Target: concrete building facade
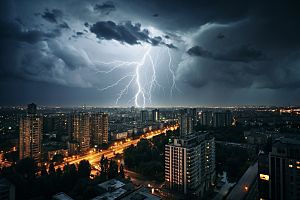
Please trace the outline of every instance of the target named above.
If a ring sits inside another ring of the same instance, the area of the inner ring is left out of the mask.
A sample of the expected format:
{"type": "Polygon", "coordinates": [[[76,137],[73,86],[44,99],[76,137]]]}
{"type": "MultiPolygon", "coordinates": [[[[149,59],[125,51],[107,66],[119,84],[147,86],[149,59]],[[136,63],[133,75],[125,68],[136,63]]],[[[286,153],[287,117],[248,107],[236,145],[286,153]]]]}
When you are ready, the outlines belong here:
{"type": "Polygon", "coordinates": [[[91,124],[91,129],[92,144],[93,146],[98,145],[98,146],[103,144],[103,143],[107,144],[108,142],[108,115],[100,112],[101,113],[95,113],[91,114],[91,121],[90,126],[91,124]]]}
{"type": "Polygon", "coordinates": [[[215,139],[208,136],[208,134],[194,133],[178,138],[174,139],[174,143],[169,144],[165,146],[165,184],[167,189],[171,189],[184,194],[195,193],[199,197],[203,197],[203,193],[213,184],[216,177],[215,164],[215,139]]]}
{"type": "Polygon", "coordinates": [[[77,112],[79,113],[70,114],[69,133],[71,139],[79,143],[80,151],[83,152],[89,150],[90,146],[90,118],[88,114],[83,112],[77,112]]]}
{"type": "MultiPolygon", "coordinates": [[[[42,116],[36,114],[26,114],[28,115],[21,116],[20,120],[19,149],[19,159],[23,159],[27,157],[33,158],[36,162],[39,162],[41,157],[41,150],[42,134],[43,120],[42,116]]],[[[35,107],[31,104],[28,105],[28,106],[32,113],[36,110],[36,104],[35,107]]]]}

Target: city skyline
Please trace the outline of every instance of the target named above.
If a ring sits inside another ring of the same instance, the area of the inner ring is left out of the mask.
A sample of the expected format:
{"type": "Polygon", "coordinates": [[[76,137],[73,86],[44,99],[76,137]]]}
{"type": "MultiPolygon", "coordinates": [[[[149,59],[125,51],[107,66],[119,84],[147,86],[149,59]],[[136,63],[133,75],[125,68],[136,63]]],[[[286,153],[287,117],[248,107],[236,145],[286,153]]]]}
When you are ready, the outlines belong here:
{"type": "Polygon", "coordinates": [[[299,36],[300,28],[294,25],[299,23],[300,18],[297,5],[287,1],[258,2],[248,1],[239,2],[173,1],[139,1],[135,0],[121,1],[25,1],[1,1],[0,28],[0,80],[1,106],[25,106],[32,101],[41,106],[115,106],[126,107],[130,106],[143,107],[170,106],[277,106],[300,105],[299,52],[300,41],[299,36]]]}

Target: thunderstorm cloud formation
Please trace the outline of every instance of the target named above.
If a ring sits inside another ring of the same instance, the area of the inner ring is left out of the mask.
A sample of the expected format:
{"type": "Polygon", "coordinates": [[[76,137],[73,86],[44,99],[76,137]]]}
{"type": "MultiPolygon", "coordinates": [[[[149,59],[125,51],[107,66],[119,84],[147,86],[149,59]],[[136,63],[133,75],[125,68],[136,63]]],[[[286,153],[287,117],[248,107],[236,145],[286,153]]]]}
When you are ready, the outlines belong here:
{"type": "Polygon", "coordinates": [[[0,6],[0,78],[1,106],[10,105],[25,105],[31,102],[35,102],[40,105],[62,105],[123,106],[138,105],[132,100],[137,94],[140,103],[144,95],[146,106],[178,105],[205,106],[248,105],[277,105],[298,104],[300,100],[300,29],[298,25],[300,21],[299,3],[295,1],[223,1],[219,0],[215,1],[160,1],[150,0],[146,1],[132,0],[101,1],[87,0],[64,1],[2,0],[0,6]],[[116,103],[120,93],[121,97],[116,103]]]}

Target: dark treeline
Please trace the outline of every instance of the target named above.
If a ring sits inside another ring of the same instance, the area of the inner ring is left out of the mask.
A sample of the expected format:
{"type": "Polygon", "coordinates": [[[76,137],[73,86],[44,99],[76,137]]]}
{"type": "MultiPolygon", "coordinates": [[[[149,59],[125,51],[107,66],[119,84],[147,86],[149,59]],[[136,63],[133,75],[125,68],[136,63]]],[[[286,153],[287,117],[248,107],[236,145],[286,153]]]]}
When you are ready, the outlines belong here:
{"type": "Polygon", "coordinates": [[[196,131],[210,131],[211,134],[210,135],[216,138],[215,139],[215,140],[220,141],[224,141],[240,143],[246,143],[246,141],[243,132],[244,130],[248,130],[254,127],[246,126],[248,127],[243,127],[242,125],[232,126],[225,126],[217,127],[205,126],[198,124],[195,128],[196,131]]]}
{"type": "Polygon", "coordinates": [[[103,156],[102,157],[100,164],[102,170],[99,171],[100,175],[95,177],[96,178],[90,180],[91,166],[88,160],[82,160],[77,166],[73,164],[64,166],[63,171],[59,168],[55,171],[54,165],[50,164],[49,170],[47,171],[45,166],[38,167],[32,158],[26,158],[8,168],[4,167],[1,171],[1,176],[5,177],[15,185],[15,189],[16,199],[29,200],[51,200],[53,195],[60,192],[64,192],[76,200],[81,200],[90,199],[100,194],[95,187],[96,185],[109,179],[120,175],[120,176],[124,177],[123,166],[118,164],[113,160],[109,160],[103,156]]]}
{"type": "Polygon", "coordinates": [[[228,176],[237,178],[241,176],[246,170],[249,166],[251,162],[248,162],[248,158],[250,161],[250,157],[246,150],[237,146],[231,146],[221,145],[217,143],[215,144],[216,150],[215,148],[216,156],[216,166],[217,172],[222,174],[223,170],[227,172],[228,176]]]}

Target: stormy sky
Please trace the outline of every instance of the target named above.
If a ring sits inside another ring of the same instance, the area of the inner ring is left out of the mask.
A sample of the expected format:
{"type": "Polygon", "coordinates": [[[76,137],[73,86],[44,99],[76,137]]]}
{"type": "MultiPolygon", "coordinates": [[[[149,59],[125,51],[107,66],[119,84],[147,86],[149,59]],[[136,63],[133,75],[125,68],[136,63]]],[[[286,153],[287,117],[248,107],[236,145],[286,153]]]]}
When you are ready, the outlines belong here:
{"type": "Polygon", "coordinates": [[[41,106],[79,106],[85,104],[89,106],[229,106],[256,105],[300,105],[300,5],[295,1],[226,1],[220,0],[210,1],[202,0],[198,1],[136,0],[103,1],[97,0],[83,1],[79,0],[59,1],[1,0],[0,8],[0,106],[23,106],[33,102],[41,106]]]}

